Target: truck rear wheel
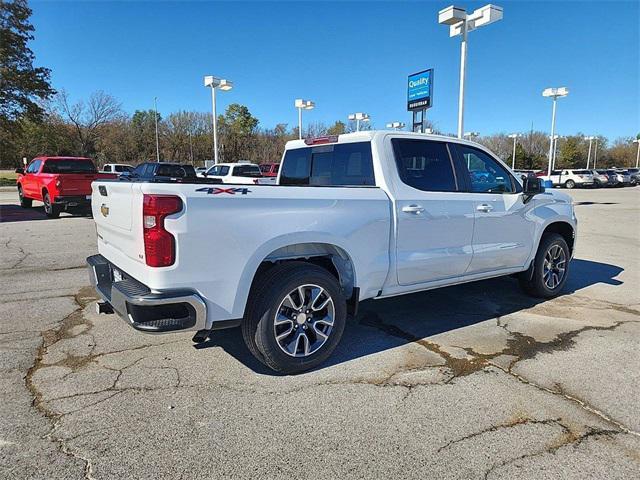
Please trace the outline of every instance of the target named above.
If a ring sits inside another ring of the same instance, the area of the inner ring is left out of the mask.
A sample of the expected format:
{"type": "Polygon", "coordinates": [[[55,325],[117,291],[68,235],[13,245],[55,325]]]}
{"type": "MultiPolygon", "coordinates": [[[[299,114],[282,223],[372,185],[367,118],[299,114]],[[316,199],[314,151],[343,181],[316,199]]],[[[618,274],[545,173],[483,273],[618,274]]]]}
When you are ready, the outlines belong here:
{"type": "Polygon", "coordinates": [[[58,218],[60,214],[60,207],[52,202],[48,193],[49,192],[45,192],[43,196],[43,200],[45,213],[49,218],[58,218]]]}
{"type": "Polygon", "coordinates": [[[278,372],[290,374],[302,372],[317,366],[327,359],[337,346],[344,330],[347,315],[346,300],[336,278],[326,270],[318,266],[303,262],[289,262],[274,267],[266,272],[257,282],[252,290],[242,327],[243,337],[250,351],[265,365],[278,372]]]}
{"type": "Polygon", "coordinates": [[[20,205],[23,208],[28,208],[32,207],[32,199],[28,198],[25,198],[23,193],[22,186],[18,184],[18,193],[19,197],[20,205]]]}
{"type": "Polygon", "coordinates": [[[567,244],[565,240],[561,235],[554,233],[547,233],[542,238],[536,256],[533,262],[533,272],[527,271],[521,273],[519,279],[521,287],[528,294],[536,297],[545,298],[552,298],[558,296],[561,292],[566,282],[569,270],[570,252],[567,244]]]}

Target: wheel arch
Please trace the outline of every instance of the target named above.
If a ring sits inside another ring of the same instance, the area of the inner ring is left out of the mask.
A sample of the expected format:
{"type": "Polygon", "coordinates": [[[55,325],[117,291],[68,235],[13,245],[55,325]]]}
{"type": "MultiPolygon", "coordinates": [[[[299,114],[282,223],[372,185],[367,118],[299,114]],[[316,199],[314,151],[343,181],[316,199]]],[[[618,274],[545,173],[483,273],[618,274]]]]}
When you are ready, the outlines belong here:
{"type": "Polygon", "coordinates": [[[545,235],[549,233],[556,233],[562,236],[565,240],[569,248],[571,256],[573,254],[575,243],[575,230],[573,226],[568,222],[562,221],[554,221],[546,226],[541,234],[540,239],[545,235]]]}
{"type": "Polygon", "coordinates": [[[356,281],[357,275],[354,262],[344,247],[333,242],[319,241],[304,241],[297,243],[291,243],[271,249],[268,253],[261,255],[256,262],[250,262],[242,276],[246,279],[240,283],[249,286],[245,291],[239,291],[236,301],[243,302],[245,311],[251,289],[258,278],[274,266],[285,262],[300,261],[317,265],[325,269],[335,276],[345,296],[348,300],[350,313],[354,313],[357,308],[359,293],[356,281]]]}

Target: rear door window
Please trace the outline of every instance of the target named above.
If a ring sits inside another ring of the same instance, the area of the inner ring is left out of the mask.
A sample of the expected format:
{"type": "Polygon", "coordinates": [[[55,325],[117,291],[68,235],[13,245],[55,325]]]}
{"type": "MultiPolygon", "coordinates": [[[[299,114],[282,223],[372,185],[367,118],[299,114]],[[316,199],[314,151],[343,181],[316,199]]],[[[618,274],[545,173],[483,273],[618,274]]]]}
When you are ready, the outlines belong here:
{"type": "Polygon", "coordinates": [[[52,160],[50,159],[45,162],[43,173],[62,174],[86,174],[95,173],[96,169],[92,161],[87,159],[58,159],[52,160]]]}
{"type": "Polygon", "coordinates": [[[392,142],[397,169],[402,182],[409,186],[422,191],[429,191],[450,192],[458,190],[456,179],[452,163],[446,144],[442,142],[401,138],[394,138],[392,142]]]}
{"type": "Polygon", "coordinates": [[[374,186],[375,182],[370,142],[357,142],[340,144],[323,145],[286,151],[280,179],[280,185],[342,186],[374,186]]]}

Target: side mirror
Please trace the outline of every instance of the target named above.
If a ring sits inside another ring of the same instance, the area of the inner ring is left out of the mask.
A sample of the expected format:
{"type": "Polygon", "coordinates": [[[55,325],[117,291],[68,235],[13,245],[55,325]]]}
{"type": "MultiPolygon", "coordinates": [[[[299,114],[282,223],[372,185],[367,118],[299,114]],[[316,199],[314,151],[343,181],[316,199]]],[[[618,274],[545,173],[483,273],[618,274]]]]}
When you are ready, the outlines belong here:
{"type": "Polygon", "coordinates": [[[527,199],[527,200],[535,195],[542,193],[545,191],[542,180],[534,175],[529,175],[523,178],[523,193],[527,199]]]}
{"type": "Polygon", "coordinates": [[[15,173],[22,174],[24,174],[24,168],[16,168],[15,171],[15,173]]]}

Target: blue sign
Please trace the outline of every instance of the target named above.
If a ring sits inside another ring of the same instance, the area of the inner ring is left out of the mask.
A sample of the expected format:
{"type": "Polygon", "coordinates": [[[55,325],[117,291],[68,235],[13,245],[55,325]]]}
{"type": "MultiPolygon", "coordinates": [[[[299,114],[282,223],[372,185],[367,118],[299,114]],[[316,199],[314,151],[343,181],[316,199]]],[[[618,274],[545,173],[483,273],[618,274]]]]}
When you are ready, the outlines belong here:
{"type": "Polygon", "coordinates": [[[432,107],[433,77],[433,69],[429,69],[424,71],[409,75],[408,80],[408,86],[407,107],[409,111],[426,109],[432,107]]]}

